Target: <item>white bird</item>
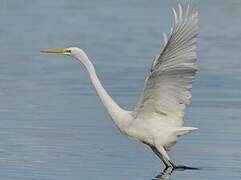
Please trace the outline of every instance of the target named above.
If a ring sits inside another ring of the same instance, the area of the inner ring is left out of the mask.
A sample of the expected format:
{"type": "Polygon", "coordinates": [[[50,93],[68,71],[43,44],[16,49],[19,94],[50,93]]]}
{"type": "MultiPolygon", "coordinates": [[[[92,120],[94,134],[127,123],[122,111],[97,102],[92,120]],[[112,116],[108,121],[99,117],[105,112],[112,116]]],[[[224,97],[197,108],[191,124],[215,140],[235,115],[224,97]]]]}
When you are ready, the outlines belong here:
{"type": "Polygon", "coordinates": [[[109,113],[114,123],[119,130],[130,138],[148,145],[155,154],[161,159],[165,166],[173,168],[177,167],[173,162],[167,153],[180,137],[198,129],[193,127],[183,127],[183,118],[186,107],[190,102],[192,85],[197,69],[197,60],[196,47],[198,31],[198,12],[188,5],[184,8],[179,3],[177,11],[173,9],[175,19],[175,23],[169,35],[164,34],[164,43],[163,47],[152,63],[150,71],[145,81],[144,88],[137,105],[133,111],[128,111],[121,108],[111,97],[106,91],[100,82],[96,74],[95,68],[84,51],[78,47],[73,47],[62,49],[53,49],[41,51],[45,53],[52,53],[68,55],[75,58],[85,66],[90,76],[91,81],[104,105],[109,113]]]}

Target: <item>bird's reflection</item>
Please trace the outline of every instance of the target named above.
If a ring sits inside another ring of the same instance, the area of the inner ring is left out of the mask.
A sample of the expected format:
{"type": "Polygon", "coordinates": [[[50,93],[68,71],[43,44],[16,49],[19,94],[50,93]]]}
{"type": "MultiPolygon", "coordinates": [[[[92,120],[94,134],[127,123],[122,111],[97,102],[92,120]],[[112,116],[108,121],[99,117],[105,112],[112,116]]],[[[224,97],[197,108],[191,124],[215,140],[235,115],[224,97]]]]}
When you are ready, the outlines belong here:
{"type": "Polygon", "coordinates": [[[152,179],[153,180],[170,180],[171,176],[171,175],[174,170],[172,167],[171,167],[164,169],[162,172],[152,179]]]}
{"type": "Polygon", "coordinates": [[[161,173],[156,176],[157,177],[152,178],[152,180],[170,180],[171,178],[172,173],[175,171],[179,171],[192,170],[200,170],[200,168],[191,167],[181,166],[176,168],[171,167],[164,169],[161,173]]]}

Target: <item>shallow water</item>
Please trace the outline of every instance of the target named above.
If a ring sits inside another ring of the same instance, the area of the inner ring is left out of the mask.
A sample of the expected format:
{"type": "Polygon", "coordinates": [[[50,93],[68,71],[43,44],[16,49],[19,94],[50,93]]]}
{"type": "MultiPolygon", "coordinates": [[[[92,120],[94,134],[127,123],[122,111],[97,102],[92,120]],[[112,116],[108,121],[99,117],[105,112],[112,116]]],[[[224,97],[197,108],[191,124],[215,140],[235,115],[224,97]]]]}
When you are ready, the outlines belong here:
{"type": "MultiPolygon", "coordinates": [[[[101,1],[95,0],[88,1],[68,0],[35,1],[27,0],[2,0],[0,8],[0,64],[0,124],[0,179],[9,180],[39,180],[116,179],[148,180],[153,178],[161,172],[163,167],[155,156],[144,145],[129,140],[120,134],[114,126],[89,82],[89,78],[83,67],[69,57],[41,55],[39,51],[45,48],[57,48],[73,46],[79,46],[86,50],[96,67],[99,76],[107,90],[123,107],[130,109],[134,107],[142,88],[144,79],[154,55],[158,52],[162,41],[161,32],[169,30],[172,20],[171,8],[176,5],[176,1],[142,0],[101,1]]],[[[193,89],[193,101],[186,114],[185,121],[186,125],[200,128],[200,130],[182,139],[173,149],[171,153],[177,163],[202,168],[195,171],[176,171],[171,175],[172,180],[235,179],[241,179],[241,145],[240,141],[241,133],[241,53],[240,49],[241,45],[241,1],[233,0],[199,0],[194,3],[200,13],[199,60],[199,73],[193,89]]]]}

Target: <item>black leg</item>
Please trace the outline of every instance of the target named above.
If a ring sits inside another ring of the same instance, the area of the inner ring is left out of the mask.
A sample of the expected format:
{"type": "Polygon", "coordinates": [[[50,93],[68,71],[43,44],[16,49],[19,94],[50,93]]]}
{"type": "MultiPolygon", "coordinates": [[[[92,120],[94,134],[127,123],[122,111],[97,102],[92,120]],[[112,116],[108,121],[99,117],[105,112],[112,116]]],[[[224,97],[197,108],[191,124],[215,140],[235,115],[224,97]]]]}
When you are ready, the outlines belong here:
{"type": "Polygon", "coordinates": [[[162,155],[157,149],[156,147],[152,146],[149,145],[149,146],[152,150],[159,158],[161,161],[162,159],[162,161],[165,165],[165,169],[167,169],[171,167],[172,168],[174,167],[172,162],[170,162],[168,161],[167,163],[164,157],[162,155]],[[171,166],[170,165],[171,163],[171,166]]]}

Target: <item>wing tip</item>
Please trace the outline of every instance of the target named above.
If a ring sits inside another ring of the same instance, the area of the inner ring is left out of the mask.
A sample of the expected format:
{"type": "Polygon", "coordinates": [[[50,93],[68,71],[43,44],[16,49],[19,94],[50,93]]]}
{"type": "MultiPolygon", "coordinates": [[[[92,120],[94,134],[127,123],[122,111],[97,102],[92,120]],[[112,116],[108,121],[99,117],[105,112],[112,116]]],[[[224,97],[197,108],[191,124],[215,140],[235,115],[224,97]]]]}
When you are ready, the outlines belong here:
{"type": "Polygon", "coordinates": [[[177,7],[177,11],[176,8],[172,8],[173,13],[174,15],[175,25],[178,24],[183,21],[189,20],[195,18],[197,18],[199,14],[197,9],[193,6],[191,2],[188,2],[184,3],[178,3],[177,7]]]}

